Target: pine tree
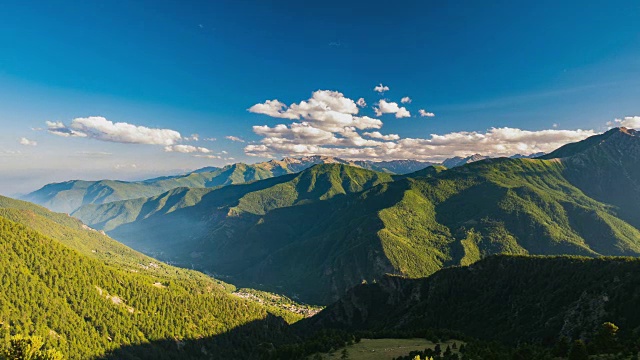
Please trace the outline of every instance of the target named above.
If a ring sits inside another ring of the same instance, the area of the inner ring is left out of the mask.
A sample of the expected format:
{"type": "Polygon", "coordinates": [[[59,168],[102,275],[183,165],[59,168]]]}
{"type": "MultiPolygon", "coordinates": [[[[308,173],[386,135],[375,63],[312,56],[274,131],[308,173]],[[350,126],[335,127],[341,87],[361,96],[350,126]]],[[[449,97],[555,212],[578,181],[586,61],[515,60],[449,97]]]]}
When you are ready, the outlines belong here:
{"type": "Polygon", "coordinates": [[[593,352],[598,353],[608,353],[615,352],[617,343],[617,333],[619,329],[616,325],[610,322],[604,322],[601,326],[594,339],[593,344],[593,352]]]}
{"type": "Polygon", "coordinates": [[[566,337],[561,337],[555,345],[552,354],[557,357],[566,357],[568,354],[570,346],[569,341],[566,337]]]}
{"type": "Polygon", "coordinates": [[[568,360],[588,360],[589,358],[589,354],[587,350],[587,348],[585,344],[582,340],[576,340],[572,345],[568,355],[568,360]]]}
{"type": "Polygon", "coordinates": [[[346,348],[342,351],[340,359],[345,360],[345,359],[349,359],[349,355],[347,350],[346,348]]]}
{"type": "Polygon", "coordinates": [[[41,337],[33,336],[14,335],[10,340],[9,347],[4,352],[4,357],[8,360],[63,360],[63,354],[54,349],[44,349],[44,341],[41,337]]]}

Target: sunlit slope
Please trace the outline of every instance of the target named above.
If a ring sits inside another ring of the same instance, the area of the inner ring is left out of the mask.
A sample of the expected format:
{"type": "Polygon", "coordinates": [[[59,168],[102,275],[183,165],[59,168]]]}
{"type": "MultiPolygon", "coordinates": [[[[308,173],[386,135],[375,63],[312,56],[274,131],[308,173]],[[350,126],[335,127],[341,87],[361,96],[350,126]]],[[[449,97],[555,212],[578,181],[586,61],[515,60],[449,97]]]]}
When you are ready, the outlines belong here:
{"type": "MultiPolygon", "coordinates": [[[[138,357],[190,358],[193,354],[176,346],[161,349],[156,341],[209,338],[203,345],[213,351],[221,346],[213,336],[260,319],[265,319],[270,311],[293,319],[294,317],[230,294],[232,287],[196,272],[168,266],[136,252],[97,232],[84,229],[78,221],[63,214],[54,214],[36,205],[1,197],[0,202],[0,323],[14,333],[39,335],[70,359],[89,359],[126,345],[152,343],[147,348],[140,347],[138,357]]],[[[238,349],[223,347],[229,355],[238,349]]],[[[197,348],[196,357],[202,357],[201,349],[197,348]]]]}

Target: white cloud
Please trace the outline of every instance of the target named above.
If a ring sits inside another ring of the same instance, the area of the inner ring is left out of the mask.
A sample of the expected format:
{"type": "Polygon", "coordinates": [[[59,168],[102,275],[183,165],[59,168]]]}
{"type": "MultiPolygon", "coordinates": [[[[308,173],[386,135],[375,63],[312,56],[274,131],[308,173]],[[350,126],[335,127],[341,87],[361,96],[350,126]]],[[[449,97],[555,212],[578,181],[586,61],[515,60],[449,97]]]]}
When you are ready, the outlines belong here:
{"type": "Polygon", "coordinates": [[[379,86],[374,87],[374,91],[381,93],[383,93],[390,90],[388,86],[385,86],[381,84],[377,85],[379,86]]]}
{"type": "Polygon", "coordinates": [[[196,141],[196,142],[200,140],[199,134],[192,134],[191,136],[183,138],[185,139],[183,140],[190,141],[196,141]]]}
{"type": "Polygon", "coordinates": [[[234,136],[225,136],[225,138],[231,141],[236,142],[240,142],[244,143],[245,141],[242,139],[238,137],[234,136]]]}
{"type": "Polygon", "coordinates": [[[640,116],[628,116],[621,119],[616,119],[613,121],[608,122],[607,125],[613,127],[623,127],[635,129],[640,129],[640,116]]]}
{"type": "Polygon", "coordinates": [[[554,128],[558,128],[560,126],[556,123],[555,123],[551,126],[554,128]]]}
{"type": "Polygon", "coordinates": [[[190,145],[170,145],[164,147],[164,151],[167,152],[191,153],[209,153],[212,151],[208,149],[203,147],[198,147],[190,145]]]}
{"type": "Polygon", "coordinates": [[[422,117],[434,117],[435,115],[434,113],[426,111],[427,110],[421,109],[419,111],[419,115],[422,117]]]}
{"type": "Polygon", "coordinates": [[[122,122],[115,123],[103,117],[95,116],[84,118],[76,118],[72,120],[71,124],[67,126],[61,122],[46,122],[49,132],[56,135],[62,136],[85,137],[105,141],[121,143],[142,144],[163,145],[168,146],[179,142],[182,138],[179,132],[169,129],[150,128],[122,122]]]}
{"type": "Polygon", "coordinates": [[[76,132],[69,128],[60,121],[56,122],[46,121],[47,129],[49,133],[60,136],[67,137],[73,136],[78,137],[86,137],[86,134],[76,132]]]}
{"type": "Polygon", "coordinates": [[[411,103],[412,101],[412,99],[411,98],[407,96],[408,97],[404,97],[401,99],[401,103],[411,103]]]}
{"type": "Polygon", "coordinates": [[[395,114],[395,118],[403,118],[411,116],[410,112],[404,107],[399,107],[397,103],[393,102],[388,102],[382,98],[378,103],[378,107],[374,109],[377,116],[381,116],[384,114],[391,113],[395,114]]]}
{"type": "Polygon", "coordinates": [[[385,140],[399,140],[400,136],[396,134],[394,134],[384,135],[377,131],[373,132],[365,132],[364,131],[363,136],[367,136],[373,138],[385,140]]]}
{"type": "Polygon", "coordinates": [[[28,138],[22,137],[19,141],[19,142],[21,145],[30,146],[37,146],[38,144],[36,141],[27,139],[28,138]]]}
{"type": "Polygon", "coordinates": [[[262,104],[256,104],[247,110],[251,112],[258,112],[276,118],[280,118],[294,120],[303,120],[303,123],[315,128],[324,130],[330,132],[337,132],[346,127],[354,127],[358,129],[377,128],[383,125],[381,121],[365,116],[361,117],[355,116],[359,111],[357,104],[352,99],[346,98],[342,93],[335,91],[323,90],[319,90],[314,92],[308,100],[286,106],[277,100],[268,100],[262,104]]]}
{"type": "Polygon", "coordinates": [[[287,106],[283,103],[276,99],[272,100],[266,100],[265,103],[260,104],[256,104],[249,108],[248,111],[253,113],[262,114],[277,118],[282,118],[297,119],[298,115],[291,113],[286,113],[287,106]]]}
{"type": "Polygon", "coordinates": [[[207,138],[202,139],[205,141],[215,141],[218,139],[211,137],[207,138]]]}
{"type": "MultiPolygon", "coordinates": [[[[270,111],[262,112],[273,117],[297,120],[289,124],[279,124],[272,127],[266,125],[253,127],[254,133],[264,137],[259,145],[249,145],[244,149],[249,154],[261,156],[267,156],[275,152],[283,152],[302,153],[311,152],[319,146],[377,146],[380,142],[375,140],[365,139],[359,134],[357,130],[376,129],[382,128],[382,121],[366,116],[356,116],[359,110],[356,102],[335,91],[319,90],[312,94],[311,99],[292,104],[288,107],[276,103],[277,112],[270,111]]],[[[276,100],[264,102],[265,107],[258,107],[254,106],[248,111],[262,110],[266,107],[272,106],[276,100]]]]}
{"type": "MultiPolygon", "coordinates": [[[[253,132],[263,138],[259,143],[246,145],[244,150],[247,155],[265,157],[320,155],[334,156],[350,159],[390,160],[395,159],[416,159],[428,161],[440,161],[452,156],[467,156],[478,153],[490,156],[508,156],[519,153],[549,152],[567,143],[578,141],[595,134],[593,130],[547,130],[533,131],[511,128],[492,128],[484,132],[454,132],[442,135],[433,134],[426,138],[402,138],[396,134],[383,135],[380,131],[374,131],[382,128],[383,124],[381,120],[359,115],[356,103],[339,92],[321,90],[313,93],[310,99],[288,106],[276,104],[277,111],[261,112],[274,118],[294,120],[288,123],[273,125],[257,125],[253,127],[253,132]]],[[[408,116],[408,111],[397,104],[381,100],[376,109],[379,113],[395,113],[397,117],[408,116]]],[[[262,103],[258,109],[269,108],[277,99],[262,103]]],[[[434,116],[422,109],[420,116],[434,116]]],[[[255,104],[249,111],[256,110],[255,104]]]]}
{"type": "Polygon", "coordinates": [[[356,102],[357,105],[361,107],[366,107],[366,102],[364,98],[359,98],[356,102]]]}
{"type": "Polygon", "coordinates": [[[197,154],[192,156],[200,158],[215,159],[221,159],[221,157],[217,155],[207,155],[197,154]]]}
{"type": "Polygon", "coordinates": [[[347,98],[340,92],[324,90],[318,90],[313,93],[311,98],[306,101],[292,104],[288,107],[283,103],[277,100],[268,100],[261,104],[254,105],[247,110],[251,112],[263,114],[276,118],[280,118],[294,120],[298,120],[302,119],[325,123],[328,126],[336,125],[341,126],[352,121],[352,115],[357,114],[359,110],[355,102],[351,99],[347,98]]]}

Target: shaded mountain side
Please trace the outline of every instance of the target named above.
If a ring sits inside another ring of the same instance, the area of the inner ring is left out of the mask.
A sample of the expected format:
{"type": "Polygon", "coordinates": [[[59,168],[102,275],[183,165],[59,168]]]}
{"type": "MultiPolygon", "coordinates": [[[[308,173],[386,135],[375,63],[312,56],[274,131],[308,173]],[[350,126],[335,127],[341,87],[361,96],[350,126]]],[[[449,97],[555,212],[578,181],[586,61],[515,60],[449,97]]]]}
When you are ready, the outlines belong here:
{"type": "MultiPolygon", "coordinates": [[[[149,351],[156,353],[167,350],[159,347],[157,342],[169,339],[178,345],[182,340],[197,339],[214,339],[216,335],[225,333],[232,334],[232,329],[268,318],[270,313],[284,316],[289,321],[295,321],[300,317],[277,308],[246,300],[231,294],[233,287],[199,273],[169,266],[134,251],[95,231],[84,229],[78,221],[63,214],[54,214],[38,206],[0,196],[0,279],[0,326],[12,333],[39,335],[70,359],[85,359],[102,356],[124,345],[135,344],[143,345],[135,356],[144,356],[149,351]]],[[[180,346],[163,354],[164,358],[181,359],[180,346]]]]}
{"type": "Polygon", "coordinates": [[[437,175],[442,172],[447,170],[447,168],[441,165],[433,165],[428,167],[421,169],[411,173],[400,175],[394,175],[393,178],[394,180],[398,180],[406,178],[416,178],[429,177],[433,177],[437,175]]]}
{"type": "Polygon", "coordinates": [[[377,283],[357,286],[338,301],[315,316],[293,325],[298,331],[313,332],[319,329],[335,328],[353,330],[410,330],[430,328],[455,330],[477,338],[512,343],[557,339],[561,336],[576,339],[593,333],[605,321],[613,322],[631,334],[640,330],[640,314],[635,310],[640,302],[640,260],[631,258],[608,258],[493,256],[467,267],[458,267],[441,270],[426,279],[410,279],[395,277],[380,278],[377,283]]]}
{"type": "Polygon", "coordinates": [[[343,165],[320,165],[298,174],[251,183],[214,190],[203,196],[195,205],[170,211],[160,211],[142,219],[115,228],[110,234],[131,247],[176,264],[231,277],[236,283],[270,289],[314,303],[329,303],[355,284],[380,278],[388,272],[416,278],[427,276],[446,266],[472,263],[493,254],[582,255],[640,255],[640,231],[615,216],[615,208],[590,198],[564,178],[565,164],[555,160],[511,159],[501,158],[480,161],[445,171],[432,167],[393,182],[375,183],[389,180],[376,173],[343,165]]]}
{"type": "Polygon", "coordinates": [[[377,162],[367,161],[354,161],[347,165],[349,165],[361,167],[369,170],[394,174],[398,175],[402,175],[418,171],[430,166],[439,165],[438,163],[415,160],[393,160],[391,161],[381,161],[377,162]]]}
{"type": "Polygon", "coordinates": [[[214,359],[253,360],[260,359],[269,360],[275,358],[268,355],[277,347],[285,345],[294,344],[300,339],[281,318],[268,314],[265,318],[252,321],[235,328],[227,332],[204,338],[187,339],[178,342],[171,338],[158,340],[149,343],[139,344],[129,344],[110,351],[103,355],[93,358],[108,360],[155,360],[159,359],[168,360],[204,360],[214,359]]]}
{"type": "Polygon", "coordinates": [[[564,146],[542,158],[560,158],[565,168],[563,175],[573,184],[578,187],[587,195],[597,200],[616,206],[614,214],[640,229],[640,213],[637,208],[640,203],[640,132],[631,129],[617,128],[600,135],[594,136],[580,142],[564,146]]]}

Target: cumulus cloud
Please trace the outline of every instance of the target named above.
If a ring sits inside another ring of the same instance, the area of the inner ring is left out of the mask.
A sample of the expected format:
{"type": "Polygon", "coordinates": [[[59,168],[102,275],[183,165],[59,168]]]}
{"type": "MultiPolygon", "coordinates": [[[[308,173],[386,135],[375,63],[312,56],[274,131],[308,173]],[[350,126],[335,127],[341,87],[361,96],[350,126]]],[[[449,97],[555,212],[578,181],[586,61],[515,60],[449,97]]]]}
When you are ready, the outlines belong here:
{"type": "Polygon", "coordinates": [[[234,136],[225,136],[225,138],[231,141],[235,142],[239,142],[243,143],[246,142],[242,139],[238,137],[234,136]]]}
{"type": "Polygon", "coordinates": [[[265,103],[256,104],[249,108],[248,111],[254,113],[267,115],[272,117],[281,118],[297,119],[298,115],[286,112],[287,106],[285,104],[276,99],[272,100],[266,100],[265,103]]]}
{"type": "Polygon", "coordinates": [[[374,87],[374,91],[381,93],[383,93],[390,90],[388,86],[385,86],[381,84],[377,85],[379,86],[374,87]]]}
{"type": "Polygon", "coordinates": [[[200,158],[215,159],[221,159],[221,157],[217,155],[209,155],[197,154],[193,156],[196,157],[200,158]]]}
{"type": "Polygon", "coordinates": [[[411,98],[407,96],[408,97],[404,97],[401,99],[401,103],[411,103],[412,101],[412,99],[411,98]]]}
{"type": "Polygon", "coordinates": [[[21,145],[30,146],[37,146],[38,143],[36,141],[27,139],[28,138],[22,137],[19,141],[19,142],[21,145]]]}
{"type": "MultiPolygon", "coordinates": [[[[595,134],[593,130],[560,130],[556,129],[533,131],[511,128],[492,128],[484,132],[453,132],[443,135],[433,134],[425,138],[403,138],[396,134],[384,134],[378,130],[384,125],[381,120],[358,115],[358,106],[354,101],[335,91],[320,90],[313,93],[310,99],[287,106],[276,100],[271,100],[253,106],[248,111],[261,113],[277,119],[286,119],[291,121],[272,126],[266,125],[257,125],[253,127],[253,132],[263,138],[259,143],[246,145],[244,149],[247,155],[264,157],[321,155],[334,156],[350,159],[388,160],[397,159],[416,159],[428,161],[440,161],[453,156],[467,156],[479,153],[489,156],[508,156],[519,153],[549,152],[567,143],[578,141],[595,134]]],[[[394,113],[398,117],[410,116],[408,111],[394,103],[381,100],[376,109],[378,113],[394,113]]],[[[433,114],[421,109],[420,116],[433,116],[433,114]]]]}
{"type": "Polygon", "coordinates": [[[278,100],[269,100],[262,104],[255,105],[248,110],[252,112],[269,109],[261,113],[277,118],[296,120],[289,124],[280,124],[273,126],[264,125],[253,127],[254,133],[264,137],[259,145],[249,145],[244,149],[248,154],[260,156],[268,156],[273,153],[284,152],[301,153],[312,152],[319,146],[378,146],[380,141],[369,139],[364,139],[358,132],[359,130],[378,129],[382,127],[382,121],[366,116],[357,116],[359,109],[356,103],[339,92],[326,90],[317,90],[308,100],[286,106],[280,106],[280,102],[275,103],[278,100]],[[273,103],[277,111],[272,111],[273,103]]]}
{"type": "Polygon", "coordinates": [[[164,149],[165,152],[169,152],[190,153],[209,153],[212,151],[208,149],[203,147],[198,147],[190,145],[184,145],[180,144],[182,145],[173,145],[165,146],[164,149]]]}
{"type": "Polygon", "coordinates": [[[362,107],[366,107],[366,102],[364,98],[359,98],[356,103],[358,106],[362,107]]]}
{"type": "Polygon", "coordinates": [[[364,131],[363,136],[367,136],[373,138],[385,140],[399,140],[400,136],[396,134],[394,134],[384,135],[377,131],[373,132],[365,132],[364,131]]]}
{"type": "MultiPolygon", "coordinates": [[[[355,128],[359,129],[378,128],[382,127],[382,121],[365,116],[357,116],[359,109],[356,103],[339,92],[326,90],[318,90],[313,93],[311,98],[307,100],[292,104],[288,107],[277,100],[268,100],[262,104],[256,104],[247,110],[251,112],[256,112],[276,118],[295,120],[302,120],[299,122],[294,122],[294,124],[302,125],[303,124],[308,127],[321,130],[328,132],[339,132],[346,128],[355,128]]],[[[282,124],[280,127],[287,126],[282,124]]]]}
{"type": "Polygon", "coordinates": [[[200,140],[200,138],[199,134],[192,134],[191,136],[183,138],[185,139],[183,140],[190,141],[196,141],[196,142],[200,140]]]}
{"type": "Polygon", "coordinates": [[[397,103],[393,102],[388,102],[382,98],[378,103],[378,107],[374,109],[377,116],[381,116],[384,114],[391,113],[395,114],[395,118],[403,118],[411,116],[410,112],[404,107],[400,107],[397,103]]]}
{"type": "Polygon", "coordinates": [[[75,118],[68,126],[60,122],[46,121],[48,131],[53,134],[68,137],[85,137],[104,141],[120,143],[141,144],[162,145],[169,146],[183,140],[179,132],[169,129],[150,128],[122,122],[115,123],[103,117],[95,116],[83,118],[75,118]]]}
{"type": "Polygon", "coordinates": [[[426,111],[427,110],[421,109],[419,111],[419,115],[422,117],[434,117],[435,115],[434,113],[426,111]]]}
{"type": "Polygon", "coordinates": [[[607,125],[611,127],[623,127],[635,129],[640,129],[640,116],[628,116],[621,119],[616,119],[613,121],[608,122],[607,125]]]}
{"type": "Polygon", "coordinates": [[[47,131],[52,134],[64,137],[68,137],[72,136],[77,137],[85,137],[88,135],[81,133],[77,132],[69,128],[63,123],[59,121],[57,122],[46,121],[47,131]]]}

